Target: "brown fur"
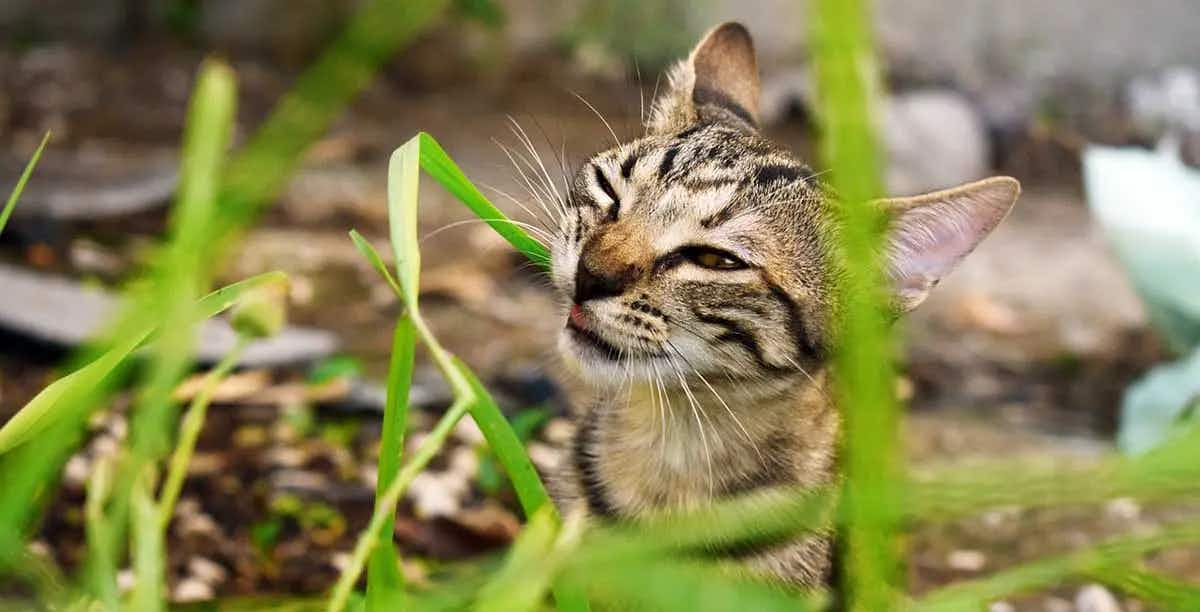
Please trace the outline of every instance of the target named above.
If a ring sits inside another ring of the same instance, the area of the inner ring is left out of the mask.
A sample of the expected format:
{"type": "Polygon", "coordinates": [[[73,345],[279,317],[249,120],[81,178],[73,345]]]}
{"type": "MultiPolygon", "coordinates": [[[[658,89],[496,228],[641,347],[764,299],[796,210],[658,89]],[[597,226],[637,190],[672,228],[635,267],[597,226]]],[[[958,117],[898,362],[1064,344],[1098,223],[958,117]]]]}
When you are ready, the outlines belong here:
{"type": "MultiPolygon", "coordinates": [[[[574,304],[558,342],[566,362],[599,390],[580,421],[571,460],[551,481],[555,499],[567,510],[581,507],[599,520],[618,520],[652,511],[693,508],[764,487],[787,485],[811,488],[836,480],[839,418],[830,396],[826,361],[836,334],[837,313],[832,289],[839,277],[834,250],[837,206],[803,163],[757,133],[758,74],[750,36],[740,24],[723,24],[709,33],[687,60],[671,71],[671,89],[655,102],[646,136],[595,155],[574,178],[552,249],[554,286],[574,304]]],[[[885,257],[899,311],[910,309],[1003,218],[1018,193],[1015,181],[1001,177],[921,198],[879,203],[891,214],[885,257]]],[[[832,545],[825,537],[817,536],[764,548],[742,556],[750,567],[795,585],[818,585],[828,574],[832,545]]]]}

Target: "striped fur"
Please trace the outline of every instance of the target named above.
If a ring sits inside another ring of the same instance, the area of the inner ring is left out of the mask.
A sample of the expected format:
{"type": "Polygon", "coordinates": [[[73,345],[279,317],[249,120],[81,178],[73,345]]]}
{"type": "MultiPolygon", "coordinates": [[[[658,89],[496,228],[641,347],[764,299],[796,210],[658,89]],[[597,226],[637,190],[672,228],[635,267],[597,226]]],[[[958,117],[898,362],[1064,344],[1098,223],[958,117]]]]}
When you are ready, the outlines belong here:
{"type": "MultiPolygon", "coordinates": [[[[764,487],[784,485],[815,487],[835,481],[839,419],[829,397],[827,363],[837,319],[832,290],[838,276],[833,251],[836,229],[832,205],[809,167],[757,133],[757,73],[749,36],[740,25],[727,24],[712,31],[671,74],[671,88],[654,105],[645,136],[594,155],[573,178],[552,249],[554,285],[573,306],[558,342],[564,361],[599,391],[580,423],[569,464],[551,481],[557,502],[567,510],[578,507],[601,520],[617,520],[655,510],[691,508],[764,487]]],[[[794,585],[815,586],[827,578],[832,545],[824,536],[779,543],[737,555],[751,567],[794,585]]],[[[958,227],[973,228],[980,236],[957,237],[962,257],[1004,215],[993,205],[985,221],[973,224],[951,219],[931,234],[925,218],[941,218],[923,199],[920,212],[891,249],[922,265],[892,265],[893,270],[941,273],[955,262],[914,252],[928,245],[913,236],[941,236],[958,227]]],[[[927,291],[937,278],[898,278],[899,286],[927,291]]],[[[924,294],[904,294],[903,306],[914,306],[924,294]]],[[[974,210],[974,200],[946,210],[974,210]]],[[[1000,202],[989,190],[976,200],[1000,202]]]]}

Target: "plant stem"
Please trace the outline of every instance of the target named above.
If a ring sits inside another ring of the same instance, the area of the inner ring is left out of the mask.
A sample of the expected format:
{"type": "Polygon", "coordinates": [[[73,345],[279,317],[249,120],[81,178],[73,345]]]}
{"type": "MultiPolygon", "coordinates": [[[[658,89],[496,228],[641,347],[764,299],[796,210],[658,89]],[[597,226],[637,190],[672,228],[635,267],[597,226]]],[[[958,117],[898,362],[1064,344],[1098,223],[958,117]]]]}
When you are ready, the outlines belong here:
{"type": "Polygon", "coordinates": [[[246,336],[239,336],[235,345],[223,359],[206,375],[201,388],[190,404],[181,422],[179,436],[175,449],[170,458],[167,476],[161,492],[158,507],[159,522],[162,530],[166,530],[172,518],[174,509],[186,477],[187,467],[193,455],[197,440],[204,423],[208,406],[216,389],[220,383],[237,365],[245,348],[250,342],[246,336]]]}
{"type": "Polygon", "coordinates": [[[351,591],[364,570],[367,560],[378,540],[379,535],[388,518],[392,516],[401,497],[412,481],[438,453],[456,424],[467,412],[470,403],[459,398],[446,412],[416,450],[408,463],[401,469],[382,496],[378,499],[368,527],[359,536],[350,563],[342,572],[332,594],[327,610],[331,612],[339,612],[345,608],[351,591]]]}

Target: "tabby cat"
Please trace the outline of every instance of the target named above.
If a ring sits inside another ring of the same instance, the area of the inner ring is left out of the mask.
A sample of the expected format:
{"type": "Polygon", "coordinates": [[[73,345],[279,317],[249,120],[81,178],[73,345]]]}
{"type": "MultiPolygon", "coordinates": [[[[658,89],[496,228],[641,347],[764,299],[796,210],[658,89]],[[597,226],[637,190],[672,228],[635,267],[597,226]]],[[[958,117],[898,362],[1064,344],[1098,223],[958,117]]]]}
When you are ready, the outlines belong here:
{"type": "MultiPolygon", "coordinates": [[[[581,507],[595,520],[618,520],[656,510],[695,508],[714,500],[777,485],[816,487],[836,479],[839,414],[829,399],[827,363],[836,317],[832,286],[838,276],[831,250],[837,231],[830,199],[807,166],[760,134],[758,123],[759,78],[752,40],[743,25],[728,22],[707,33],[688,58],[671,70],[668,90],[652,107],[644,137],[594,155],[574,177],[553,253],[552,279],[570,307],[557,344],[568,365],[597,387],[600,397],[581,418],[569,462],[552,482],[556,500],[566,513],[581,507]]],[[[927,195],[881,202],[888,214],[885,259],[897,314],[916,307],[940,279],[1002,220],[1020,192],[1015,179],[998,177],[927,195]]],[[[752,569],[795,585],[812,586],[824,582],[830,569],[831,543],[825,536],[812,536],[741,555],[752,569]]]]}

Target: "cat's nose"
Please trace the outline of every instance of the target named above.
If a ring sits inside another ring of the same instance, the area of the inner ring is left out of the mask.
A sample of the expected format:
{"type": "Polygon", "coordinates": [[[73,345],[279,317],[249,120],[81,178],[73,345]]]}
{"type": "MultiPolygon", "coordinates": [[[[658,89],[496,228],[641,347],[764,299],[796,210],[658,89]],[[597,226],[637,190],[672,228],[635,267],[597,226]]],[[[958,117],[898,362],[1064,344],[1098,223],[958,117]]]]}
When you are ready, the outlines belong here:
{"type": "Polygon", "coordinates": [[[597,271],[588,266],[587,258],[581,258],[578,265],[575,280],[574,302],[580,304],[589,300],[615,296],[623,293],[638,277],[638,269],[634,266],[627,266],[615,271],[597,271]]]}

